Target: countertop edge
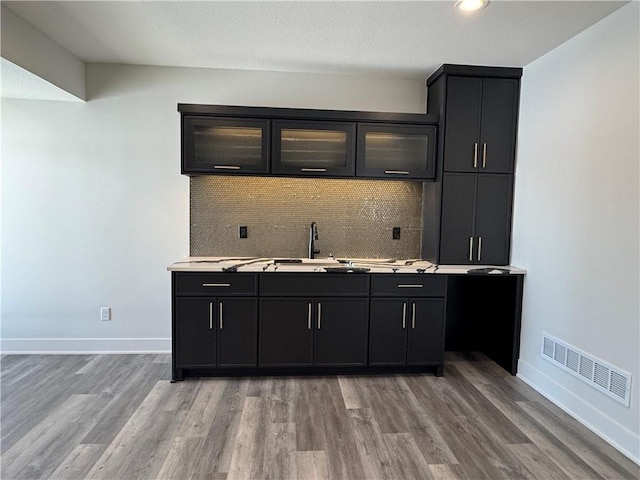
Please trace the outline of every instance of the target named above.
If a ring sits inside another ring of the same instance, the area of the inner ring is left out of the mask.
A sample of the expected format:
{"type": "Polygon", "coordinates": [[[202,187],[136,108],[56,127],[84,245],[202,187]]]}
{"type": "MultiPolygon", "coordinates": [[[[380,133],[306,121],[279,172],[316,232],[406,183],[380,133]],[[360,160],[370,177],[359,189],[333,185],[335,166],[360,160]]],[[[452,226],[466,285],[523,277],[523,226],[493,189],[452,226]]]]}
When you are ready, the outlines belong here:
{"type": "MultiPolygon", "coordinates": [[[[273,259],[249,257],[187,257],[166,267],[168,272],[219,273],[327,273],[324,269],[325,266],[338,266],[343,265],[336,260],[328,259],[318,259],[308,264],[280,264],[274,265],[273,259]]],[[[367,272],[360,273],[379,274],[424,274],[479,275],[527,275],[527,270],[515,266],[493,265],[436,265],[429,262],[418,260],[401,260],[393,262],[380,259],[357,259],[352,266],[370,268],[367,272]]]]}

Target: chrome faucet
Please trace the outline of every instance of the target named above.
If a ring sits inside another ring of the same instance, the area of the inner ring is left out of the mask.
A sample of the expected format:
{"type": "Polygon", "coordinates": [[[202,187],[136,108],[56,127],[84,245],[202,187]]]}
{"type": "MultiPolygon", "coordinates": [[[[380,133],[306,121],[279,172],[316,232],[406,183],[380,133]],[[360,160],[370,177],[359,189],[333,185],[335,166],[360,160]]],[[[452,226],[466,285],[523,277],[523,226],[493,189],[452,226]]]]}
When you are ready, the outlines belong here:
{"type": "Polygon", "coordinates": [[[315,254],[320,253],[320,250],[316,250],[314,245],[314,241],[318,240],[318,233],[317,226],[316,222],[312,222],[310,226],[309,235],[308,258],[311,259],[315,258],[315,254]]]}

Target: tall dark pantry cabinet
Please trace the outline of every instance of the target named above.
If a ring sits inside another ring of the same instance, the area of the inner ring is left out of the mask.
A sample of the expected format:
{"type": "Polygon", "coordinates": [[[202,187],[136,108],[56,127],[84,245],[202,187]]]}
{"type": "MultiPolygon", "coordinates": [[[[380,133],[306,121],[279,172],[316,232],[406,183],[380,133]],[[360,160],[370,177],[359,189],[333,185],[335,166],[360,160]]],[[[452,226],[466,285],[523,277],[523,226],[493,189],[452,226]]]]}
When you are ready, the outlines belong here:
{"type": "Polygon", "coordinates": [[[508,265],[510,260],[510,247],[515,157],[521,68],[481,67],[445,64],[427,79],[428,96],[427,112],[440,115],[440,149],[435,182],[425,183],[425,218],[422,250],[424,258],[439,264],[463,264],[508,265]]]}

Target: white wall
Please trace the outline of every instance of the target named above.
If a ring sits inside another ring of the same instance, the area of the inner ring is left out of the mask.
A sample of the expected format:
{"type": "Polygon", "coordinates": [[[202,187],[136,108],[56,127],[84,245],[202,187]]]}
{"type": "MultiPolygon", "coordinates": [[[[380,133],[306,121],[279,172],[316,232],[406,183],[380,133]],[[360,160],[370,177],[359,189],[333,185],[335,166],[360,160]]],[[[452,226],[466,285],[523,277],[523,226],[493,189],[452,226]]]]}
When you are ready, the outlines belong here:
{"type": "Polygon", "coordinates": [[[400,79],[152,67],[87,65],[87,104],[2,99],[2,340],[3,350],[170,350],[170,276],[165,266],[188,255],[188,178],[180,175],[180,135],[177,102],[425,113],[426,94],[423,82],[400,79]],[[99,321],[99,306],[112,306],[114,319],[110,322],[99,321]]]}
{"type": "Polygon", "coordinates": [[[2,4],[0,13],[1,27],[1,53],[2,57],[58,87],[81,100],[86,100],[85,65],[81,60],[38,30],[29,23],[2,4]]]}
{"type": "Polygon", "coordinates": [[[639,459],[640,397],[639,219],[640,215],[639,180],[639,101],[639,2],[633,2],[526,67],[523,75],[516,181],[512,263],[528,269],[525,286],[519,372],[523,378],[634,457],[639,459]],[[633,374],[630,408],[625,407],[542,359],[540,353],[542,331],[544,331],[633,374]]]}

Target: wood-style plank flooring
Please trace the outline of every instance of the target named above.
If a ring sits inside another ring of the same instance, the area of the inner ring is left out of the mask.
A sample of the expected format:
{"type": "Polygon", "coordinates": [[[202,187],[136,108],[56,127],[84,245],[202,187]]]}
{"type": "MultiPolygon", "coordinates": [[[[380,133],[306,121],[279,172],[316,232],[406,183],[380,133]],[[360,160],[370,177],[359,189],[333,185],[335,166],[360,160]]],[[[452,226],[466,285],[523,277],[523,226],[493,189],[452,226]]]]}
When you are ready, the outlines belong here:
{"type": "Polygon", "coordinates": [[[481,355],[448,354],[443,378],[427,375],[272,377],[190,379],[171,385],[169,355],[6,355],[1,357],[1,479],[24,479],[324,479],[639,479],[640,468],[540,395],[481,355]]]}

